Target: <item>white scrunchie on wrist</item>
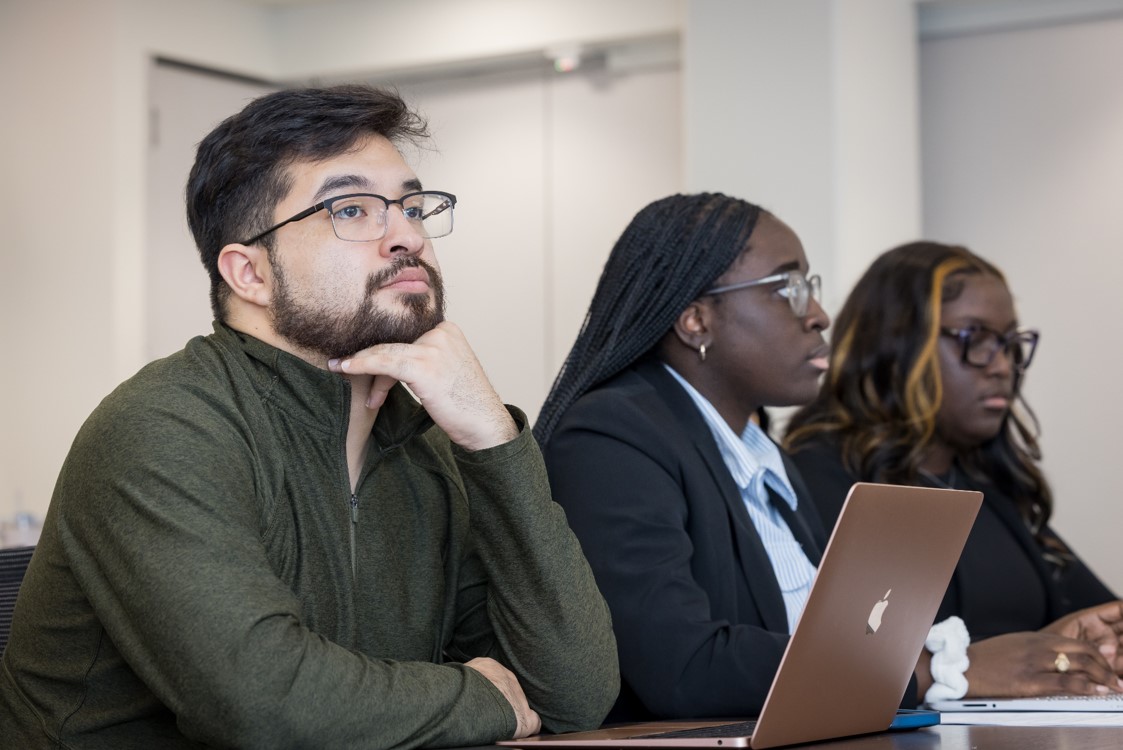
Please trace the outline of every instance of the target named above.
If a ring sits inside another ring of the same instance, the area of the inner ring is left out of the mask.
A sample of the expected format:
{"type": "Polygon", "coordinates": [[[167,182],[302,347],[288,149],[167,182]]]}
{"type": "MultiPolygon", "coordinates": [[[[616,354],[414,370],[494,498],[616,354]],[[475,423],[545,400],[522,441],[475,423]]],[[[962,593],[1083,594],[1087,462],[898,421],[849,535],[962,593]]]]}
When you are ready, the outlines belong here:
{"type": "Polygon", "coordinates": [[[965,673],[970,664],[967,654],[967,648],[970,642],[968,631],[963,621],[959,617],[953,616],[932,626],[925,642],[925,648],[931,652],[930,671],[933,683],[926,693],[924,702],[929,704],[941,700],[956,700],[967,694],[968,683],[965,673]]]}

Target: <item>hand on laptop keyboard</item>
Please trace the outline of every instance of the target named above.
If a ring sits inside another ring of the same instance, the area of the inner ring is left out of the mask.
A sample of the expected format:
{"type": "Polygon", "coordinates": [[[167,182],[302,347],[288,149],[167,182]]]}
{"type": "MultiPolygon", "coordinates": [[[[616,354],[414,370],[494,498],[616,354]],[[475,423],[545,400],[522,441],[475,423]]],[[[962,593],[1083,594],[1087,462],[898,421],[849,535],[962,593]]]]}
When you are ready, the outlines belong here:
{"type": "Polygon", "coordinates": [[[966,674],[969,684],[969,696],[1010,697],[1032,697],[1057,694],[1088,695],[1123,692],[1123,685],[1103,655],[1092,643],[1044,632],[1020,632],[998,636],[975,642],[968,649],[970,664],[966,674]],[[1058,653],[1067,656],[1068,666],[1066,671],[1058,671],[1058,653]]]}

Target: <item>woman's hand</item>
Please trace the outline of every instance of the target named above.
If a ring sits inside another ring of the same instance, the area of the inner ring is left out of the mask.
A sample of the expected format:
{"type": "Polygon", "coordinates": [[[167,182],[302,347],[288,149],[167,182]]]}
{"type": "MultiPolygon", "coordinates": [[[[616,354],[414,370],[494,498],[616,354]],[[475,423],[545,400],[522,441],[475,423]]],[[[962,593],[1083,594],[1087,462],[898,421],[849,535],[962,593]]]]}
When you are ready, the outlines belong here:
{"type": "Polygon", "coordinates": [[[994,637],[973,643],[968,649],[970,665],[966,673],[969,682],[968,697],[1025,697],[1062,694],[1091,695],[1123,691],[1123,684],[1108,661],[1093,643],[1042,631],[1013,633],[994,637]],[[1067,661],[1060,659],[1058,654],[1064,654],[1067,661]]]}
{"type": "Polygon", "coordinates": [[[1059,619],[1041,631],[1085,641],[1095,646],[1113,668],[1116,674],[1123,674],[1123,601],[1118,600],[1075,612],[1059,619]]]}

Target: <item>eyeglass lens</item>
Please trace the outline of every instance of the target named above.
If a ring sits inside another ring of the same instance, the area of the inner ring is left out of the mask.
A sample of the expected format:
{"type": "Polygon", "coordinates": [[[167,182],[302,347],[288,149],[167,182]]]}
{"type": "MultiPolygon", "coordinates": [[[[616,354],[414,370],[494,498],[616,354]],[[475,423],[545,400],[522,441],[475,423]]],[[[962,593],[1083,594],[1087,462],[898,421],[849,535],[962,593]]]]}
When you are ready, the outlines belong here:
{"type": "Polygon", "coordinates": [[[801,272],[790,272],[788,278],[789,301],[793,311],[797,317],[803,317],[807,314],[811,298],[817,302],[821,301],[821,276],[815,275],[806,278],[801,272]]]}
{"type": "MultiPolygon", "coordinates": [[[[333,201],[328,208],[336,235],[342,240],[360,242],[381,239],[387,232],[389,205],[382,197],[371,195],[345,196],[333,201]]],[[[449,197],[439,193],[422,193],[413,194],[402,199],[400,206],[404,216],[422,236],[429,238],[443,237],[451,233],[453,225],[453,205],[449,197]]]]}
{"type": "Polygon", "coordinates": [[[967,363],[977,367],[988,367],[1000,350],[1004,350],[1012,365],[1019,370],[1025,369],[1031,360],[1038,339],[1033,333],[1025,331],[1016,332],[1007,337],[986,329],[965,330],[962,339],[964,350],[964,359],[967,363]]]}

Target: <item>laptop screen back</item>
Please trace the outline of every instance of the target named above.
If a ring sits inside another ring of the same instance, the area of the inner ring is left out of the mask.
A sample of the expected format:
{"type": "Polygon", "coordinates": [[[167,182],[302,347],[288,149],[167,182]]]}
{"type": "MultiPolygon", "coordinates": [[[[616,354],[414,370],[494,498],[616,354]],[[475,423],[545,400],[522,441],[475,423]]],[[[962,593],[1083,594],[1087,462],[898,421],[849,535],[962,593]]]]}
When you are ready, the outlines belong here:
{"type": "Polygon", "coordinates": [[[891,725],[982,500],[982,493],[940,489],[861,483],[852,487],[825,551],[805,607],[786,650],[751,737],[683,735],[687,731],[729,722],[669,722],[616,727],[599,730],[506,741],[497,744],[524,747],[739,747],[766,748],[887,730],[891,725]],[[659,733],[674,730],[671,736],[659,737],[659,733]]]}

